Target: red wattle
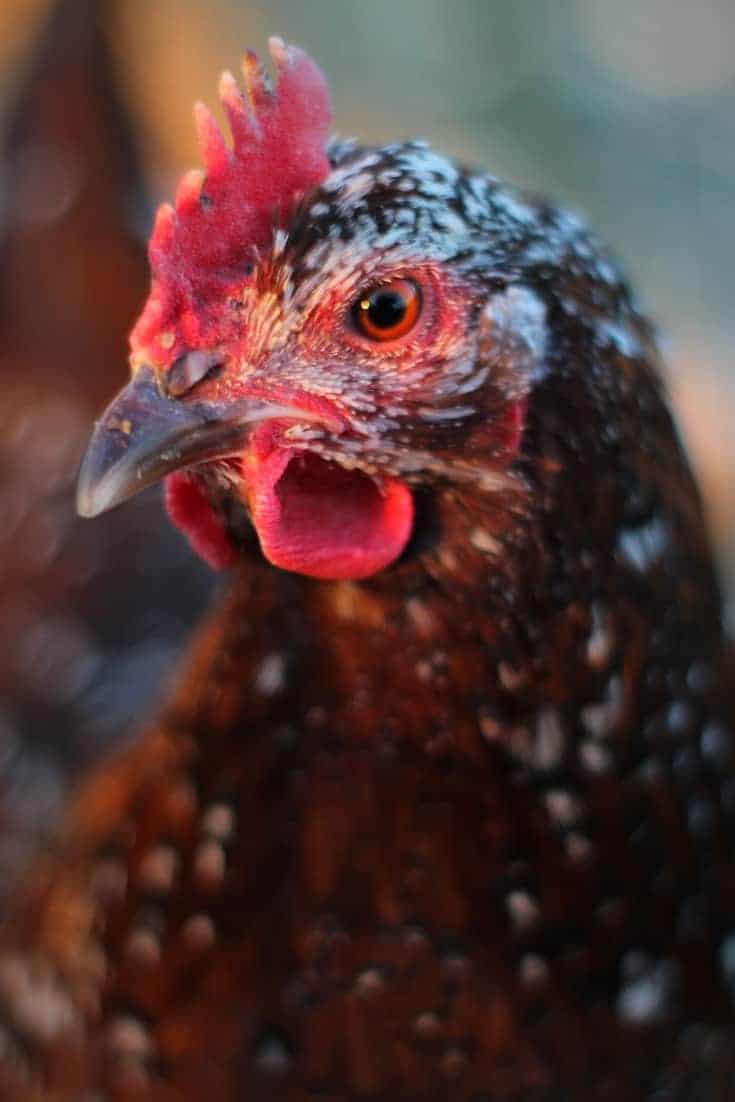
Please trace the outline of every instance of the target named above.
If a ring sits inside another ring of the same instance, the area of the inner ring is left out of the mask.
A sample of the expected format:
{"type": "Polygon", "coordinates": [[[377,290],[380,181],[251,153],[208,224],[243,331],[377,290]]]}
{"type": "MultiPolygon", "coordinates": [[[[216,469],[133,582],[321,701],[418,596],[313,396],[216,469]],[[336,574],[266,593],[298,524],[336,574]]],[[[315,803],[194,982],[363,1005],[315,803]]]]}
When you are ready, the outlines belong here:
{"type": "Polygon", "coordinates": [[[293,449],[276,448],[268,454],[245,456],[243,469],[252,519],[265,557],[277,567],[319,579],[361,579],[376,573],[399,557],[410,537],[414,513],[412,496],[407,486],[398,479],[383,479],[379,484],[360,471],[346,469],[310,453],[293,449]]]}
{"type": "Polygon", "coordinates": [[[183,471],[177,471],[164,479],[164,497],[166,509],[171,520],[184,534],[192,547],[213,569],[224,569],[234,562],[236,555],[227,535],[224,523],[209,502],[205,492],[196,478],[183,471]]]}

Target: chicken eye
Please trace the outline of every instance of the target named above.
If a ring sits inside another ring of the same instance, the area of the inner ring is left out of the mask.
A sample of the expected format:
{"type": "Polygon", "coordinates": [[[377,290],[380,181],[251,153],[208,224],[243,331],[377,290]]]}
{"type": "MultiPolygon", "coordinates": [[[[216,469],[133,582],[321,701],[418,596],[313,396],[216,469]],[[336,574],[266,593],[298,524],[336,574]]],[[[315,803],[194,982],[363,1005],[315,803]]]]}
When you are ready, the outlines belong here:
{"type": "Polygon", "coordinates": [[[374,341],[386,341],[398,338],[409,332],[418,318],[421,308],[421,293],[417,284],[407,279],[394,279],[387,282],[375,285],[360,296],[353,305],[352,311],[354,323],[358,331],[363,335],[374,341]]]}

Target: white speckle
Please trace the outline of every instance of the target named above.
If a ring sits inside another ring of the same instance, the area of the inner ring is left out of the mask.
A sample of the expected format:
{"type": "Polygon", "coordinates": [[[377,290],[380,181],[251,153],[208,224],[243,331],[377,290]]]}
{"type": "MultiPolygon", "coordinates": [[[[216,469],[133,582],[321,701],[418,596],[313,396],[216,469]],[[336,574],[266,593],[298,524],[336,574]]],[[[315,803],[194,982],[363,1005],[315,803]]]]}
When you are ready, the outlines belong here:
{"type": "Polygon", "coordinates": [[[545,708],[540,713],[537,720],[535,743],[533,753],[533,764],[540,770],[552,770],[560,765],[565,747],[566,739],[559,715],[553,708],[545,708]]]}
{"type": "Polygon", "coordinates": [[[510,892],[506,898],[506,908],[517,933],[526,931],[536,924],[540,917],[540,909],[538,903],[528,892],[518,890],[510,892]]]}
{"type": "Polygon", "coordinates": [[[491,712],[482,707],[478,712],[478,723],[482,734],[485,739],[491,742],[495,741],[501,738],[503,731],[502,725],[496,717],[491,712]]]}
{"type": "Polygon", "coordinates": [[[439,552],[439,560],[443,568],[450,574],[455,573],[459,567],[459,563],[455,554],[449,547],[442,547],[439,552]]]}
{"type": "Polygon", "coordinates": [[[514,284],[502,292],[492,296],[483,312],[483,321],[489,324],[498,355],[515,353],[514,359],[521,355],[521,367],[526,367],[532,378],[537,375],[545,360],[548,339],[547,306],[540,297],[528,287],[514,284]],[[518,347],[520,343],[528,363],[523,364],[523,356],[518,347]]]}
{"type": "Polygon", "coordinates": [[[545,982],[549,976],[549,968],[545,959],[538,954],[528,953],[521,958],[519,966],[519,972],[521,981],[524,985],[531,986],[535,986],[545,982]]]}
{"type": "Polygon", "coordinates": [[[260,1072],[270,1076],[283,1076],[288,1070],[291,1063],[291,1057],[288,1047],[281,1037],[273,1035],[267,1037],[259,1044],[255,1058],[255,1065],[260,1072]]]}
{"type": "Polygon", "coordinates": [[[577,212],[566,209],[557,209],[556,214],[556,223],[559,231],[567,237],[576,237],[585,232],[587,228],[585,220],[577,212]]]}
{"type": "Polygon", "coordinates": [[[658,560],[666,549],[669,537],[667,527],[661,518],[655,517],[647,524],[641,527],[626,529],[620,532],[618,538],[618,550],[626,561],[640,572],[644,572],[658,560]]]}
{"type": "Polygon", "coordinates": [[[138,879],[141,886],[144,890],[163,894],[171,890],[179,863],[179,858],[173,847],[166,845],[161,845],[155,847],[144,855],[138,870],[138,879]]]}
{"type": "Polygon", "coordinates": [[[625,714],[625,704],[622,681],[618,675],[610,678],[607,684],[605,700],[601,703],[587,706],[581,710],[581,720],[587,731],[592,737],[598,739],[605,738],[614,733],[621,723],[625,714]]]}
{"type": "Polygon", "coordinates": [[[467,179],[465,189],[462,196],[463,206],[469,220],[476,221],[482,221],[487,217],[488,209],[488,178],[484,176],[472,176],[467,179]]]}
{"type": "Polygon", "coordinates": [[[465,395],[474,392],[484,385],[490,374],[490,368],[486,365],[481,366],[478,370],[474,370],[475,364],[470,365],[471,370],[461,372],[462,376],[467,376],[463,382],[458,383],[453,374],[448,376],[445,381],[436,383],[435,394],[449,394],[455,397],[465,395]]]}
{"type": "Polygon", "coordinates": [[[210,840],[201,843],[196,850],[194,858],[194,875],[199,886],[205,889],[214,890],[222,885],[226,868],[226,858],[224,850],[218,841],[210,840]]]}
{"type": "Polygon", "coordinates": [[[340,205],[350,205],[364,198],[374,188],[374,176],[368,172],[362,172],[345,179],[343,182],[339,192],[339,201],[340,205]]]}
{"type": "Polygon", "coordinates": [[[686,733],[693,720],[692,709],[686,700],[678,700],[671,703],[666,712],[666,720],[668,727],[672,734],[679,735],[686,733]]]}
{"type": "Polygon", "coordinates": [[[216,933],[213,921],[207,914],[196,914],[187,919],[182,928],[181,934],[189,949],[196,951],[202,951],[210,947],[216,941],[216,933]]]}
{"type": "Polygon", "coordinates": [[[221,842],[227,841],[234,834],[235,820],[235,814],[233,808],[226,804],[218,803],[210,806],[203,814],[201,828],[203,833],[221,842]]]}
{"type": "Polygon", "coordinates": [[[129,961],[139,966],[146,967],[151,967],[159,962],[161,954],[160,941],[155,931],[147,927],[137,927],[131,931],[125,944],[124,952],[129,961]]]}
{"type": "Polygon", "coordinates": [[[501,544],[483,528],[477,527],[470,532],[469,539],[471,544],[478,550],[487,555],[496,556],[501,552],[502,548],[501,544]]]}
{"type": "Polygon", "coordinates": [[[80,1026],[78,1013],[70,997],[49,963],[41,958],[30,959],[19,955],[7,955],[0,959],[0,1002],[5,1007],[8,1017],[16,1028],[28,1037],[45,1044],[57,1041],[62,1035],[76,1032],[80,1026]]]}
{"type": "Polygon", "coordinates": [[[619,283],[620,279],[618,272],[610,261],[602,257],[598,257],[596,261],[595,268],[596,274],[598,279],[609,286],[615,286],[619,283]]]}
{"type": "Polygon", "coordinates": [[[564,843],[567,854],[571,860],[578,862],[585,861],[591,857],[593,850],[592,844],[588,838],[578,832],[572,831],[566,838],[564,843]]]}
{"type": "Polygon", "coordinates": [[[312,205],[309,212],[313,216],[318,218],[328,214],[330,210],[330,206],[322,201],[320,201],[312,205]]]}
{"type": "Polygon", "coordinates": [[[442,1032],[442,1026],[439,1018],[434,1012],[426,1012],[417,1016],[414,1023],[414,1030],[417,1035],[423,1039],[427,1040],[436,1038],[440,1036],[442,1032]]]}
{"type": "Polygon", "coordinates": [[[265,696],[272,696],[283,690],[285,686],[285,679],[286,665],[284,655],[275,652],[268,655],[262,662],[255,676],[255,688],[265,696]]]}
{"type": "Polygon", "coordinates": [[[687,671],[687,686],[694,694],[706,694],[712,686],[713,677],[711,667],[705,662],[694,662],[687,671]]]}
{"type": "MultiPolygon", "coordinates": [[[[545,264],[550,265],[558,262],[563,253],[563,242],[557,238],[548,236],[542,240],[533,238],[523,253],[523,260],[530,265],[536,265],[545,264]]],[[[563,306],[570,312],[576,313],[578,308],[576,301],[562,299],[563,306]]]]}
{"type": "Polygon", "coordinates": [[[293,424],[283,432],[283,438],[293,442],[302,443],[323,439],[326,434],[324,430],[316,426],[311,425],[293,424]]]}
{"type": "Polygon", "coordinates": [[[413,150],[405,149],[401,150],[400,161],[405,173],[421,181],[421,194],[428,197],[444,198],[448,199],[452,197],[458,176],[458,171],[451,161],[429,149],[427,145],[420,145],[416,143],[413,150]]]}
{"type": "Polygon", "coordinates": [[[416,663],[414,669],[417,677],[419,681],[426,683],[430,682],[433,678],[433,669],[430,662],[422,660],[416,663]]]}
{"type": "Polygon", "coordinates": [[[406,604],[406,611],[414,627],[419,635],[423,638],[429,638],[436,632],[438,625],[434,615],[424,602],[416,598],[410,598],[406,604]]]}
{"type": "Polygon", "coordinates": [[[433,212],[433,223],[439,229],[449,234],[453,235],[455,239],[461,239],[467,232],[467,225],[465,219],[447,206],[443,206],[433,212]]]}
{"type": "Polygon", "coordinates": [[[140,1021],[130,1016],[122,1016],[113,1020],[108,1027],[106,1040],[108,1049],[117,1057],[126,1057],[144,1060],[151,1054],[152,1044],[148,1031],[140,1021]]]}
{"type": "Polygon", "coordinates": [[[602,745],[589,739],[584,739],[579,746],[579,758],[584,768],[589,772],[595,774],[602,774],[609,771],[612,766],[612,760],[607,749],[602,745]]]}
{"type": "Polygon", "coordinates": [[[417,412],[423,421],[430,423],[441,422],[461,419],[470,416],[476,412],[474,406],[458,406],[445,408],[419,407],[417,412]]]}
{"type": "Polygon", "coordinates": [[[491,199],[493,205],[500,211],[525,226],[534,225],[538,219],[536,211],[511,192],[505,189],[500,188],[492,192],[491,199]]]}
{"type": "Polygon", "coordinates": [[[309,250],[304,261],[304,268],[309,271],[318,269],[332,246],[330,241],[324,240],[312,246],[309,250]]]}
{"type": "Polygon", "coordinates": [[[733,754],[733,740],[731,732],[721,723],[713,722],[706,725],[701,736],[701,750],[703,757],[711,762],[720,769],[727,764],[733,754]]]}
{"type": "Polygon", "coordinates": [[[605,668],[609,661],[614,643],[607,613],[598,605],[592,605],[592,624],[590,633],[585,646],[585,654],[587,662],[592,668],[599,671],[605,668]]]}
{"type": "Polygon", "coordinates": [[[634,333],[627,325],[607,320],[599,322],[596,328],[596,338],[598,342],[613,348],[622,355],[630,359],[639,358],[642,354],[640,343],[634,333]]]}
{"type": "Polygon", "coordinates": [[[514,693],[523,687],[527,682],[527,674],[525,670],[521,669],[517,669],[505,661],[501,661],[498,666],[498,675],[500,683],[507,692],[514,693]]]}
{"type": "Polygon", "coordinates": [[[578,799],[571,793],[563,789],[551,789],[544,795],[543,799],[550,817],[561,827],[568,827],[574,824],[579,818],[581,814],[581,805],[578,799]]]}
{"type": "Polygon", "coordinates": [[[373,995],[381,991],[384,987],[384,980],[380,970],[374,969],[368,969],[359,974],[355,982],[355,990],[361,995],[365,997],[373,995]]]}
{"type": "Polygon", "coordinates": [[[624,962],[624,970],[636,972],[622,987],[618,996],[616,1007],[619,1018],[628,1023],[643,1024],[652,1024],[663,1019],[672,1010],[672,1003],[678,979],[678,969],[675,962],[669,960],[651,961],[642,954],[634,955],[642,960],[636,960],[636,967],[627,970],[624,962]]]}
{"type": "Polygon", "coordinates": [[[280,227],[274,231],[272,248],[273,254],[276,255],[281,254],[285,249],[288,243],[288,233],[280,227]]]}

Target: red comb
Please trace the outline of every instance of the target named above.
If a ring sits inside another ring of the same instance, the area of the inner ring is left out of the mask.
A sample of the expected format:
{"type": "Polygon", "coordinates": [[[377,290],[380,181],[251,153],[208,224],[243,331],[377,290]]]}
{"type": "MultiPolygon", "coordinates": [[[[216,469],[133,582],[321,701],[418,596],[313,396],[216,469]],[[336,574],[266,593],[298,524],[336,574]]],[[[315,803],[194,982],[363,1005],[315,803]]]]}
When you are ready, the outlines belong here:
{"type": "Polygon", "coordinates": [[[130,337],[133,351],[145,351],[160,363],[177,354],[179,347],[206,344],[216,318],[202,306],[205,301],[244,279],[253,246],[268,244],[274,225],[281,223],[300,196],[326,176],[330,168],[324,151],[331,120],[331,105],[324,75],[306,53],[272,37],[268,47],[279,78],[274,92],[255,54],[247,52],[242,65],[246,95],[241,92],[232,74],[225,72],[220,81],[220,96],[232,134],[232,149],[228,148],[216,122],[204,104],[196,104],[195,116],[205,172],[192,170],[181,179],[174,206],[164,203],[158,210],[149,245],[152,285],[146,306],[130,337]]]}

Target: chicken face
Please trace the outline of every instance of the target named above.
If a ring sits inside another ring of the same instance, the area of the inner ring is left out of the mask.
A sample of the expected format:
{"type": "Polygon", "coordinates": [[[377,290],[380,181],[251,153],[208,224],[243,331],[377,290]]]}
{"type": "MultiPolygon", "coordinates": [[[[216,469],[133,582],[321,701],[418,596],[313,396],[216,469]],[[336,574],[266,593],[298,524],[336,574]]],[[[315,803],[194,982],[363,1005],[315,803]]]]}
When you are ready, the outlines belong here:
{"type": "Polygon", "coordinates": [[[487,200],[492,184],[463,174],[420,142],[375,150],[336,149],[328,177],[302,200],[266,247],[244,249],[235,272],[200,294],[195,312],[145,329],[133,352],[134,380],[102,418],[80,479],[80,511],[91,516],[165,474],[168,511],[199,552],[215,566],[226,565],[248,548],[244,515],[250,518],[265,557],[276,566],[319,578],[364,578],[396,561],[408,543],[414,523],[413,490],[419,485],[439,494],[470,480],[489,494],[501,484],[520,442],[525,398],[544,361],[545,311],[540,300],[498,264],[508,241],[483,232],[478,188],[487,200]]]}
{"type": "Polygon", "coordinates": [[[106,412],[97,428],[80,476],[79,511],[92,516],[165,475],[168,513],[204,558],[217,567],[229,564],[250,545],[246,516],[253,525],[265,557],[278,567],[321,578],[361,578],[392,564],[407,546],[414,525],[413,488],[424,485],[440,493],[467,480],[492,493],[519,446],[527,388],[543,362],[545,308],[509,268],[507,248],[519,234],[513,204],[504,201],[505,233],[490,200],[494,182],[465,174],[418,142],[365,152],[344,143],[324,152],[330,113],[324,78],[308,56],[273,39],[270,50],[280,79],[274,94],[253,54],[243,62],[247,99],[226,73],[220,91],[234,140],[229,150],[208,111],[198,104],[196,114],[206,172],[185,175],[173,206],[160,208],[150,243],[152,292],[131,337],[133,381],[106,412]]]}

